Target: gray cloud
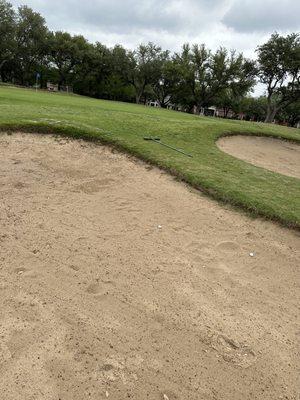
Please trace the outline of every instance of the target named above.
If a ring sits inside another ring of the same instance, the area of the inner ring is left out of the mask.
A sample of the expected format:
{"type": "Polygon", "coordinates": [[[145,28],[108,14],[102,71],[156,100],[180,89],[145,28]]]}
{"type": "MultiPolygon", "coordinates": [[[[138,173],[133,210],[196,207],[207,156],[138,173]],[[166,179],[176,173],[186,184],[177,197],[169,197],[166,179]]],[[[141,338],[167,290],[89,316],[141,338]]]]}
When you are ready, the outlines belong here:
{"type": "Polygon", "coordinates": [[[300,2],[296,0],[283,0],[279,1],[273,0],[256,1],[250,0],[235,0],[228,11],[224,16],[222,20],[223,23],[239,32],[248,32],[261,31],[265,32],[274,31],[299,30],[300,26],[300,2]]]}
{"type": "Polygon", "coordinates": [[[174,13],[170,7],[168,7],[169,2],[165,0],[160,1],[147,1],[139,2],[135,0],[120,1],[116,0],[107,1],[103,0],[79,2],[72,0],[65,0],[62,2],[58,0],[53,0],[43,7],[44,11],[53,25],[57,26],[58,22],[54,16],[59,14],[60,26],[64,21],[64,26],[74,27],[79,26],[81,27],[86,26],[107,31],[126,34],[134,30],[158,29],[162,28],[168,31],[176,30],[183,23],[181,15],[174,13]]]}
{"type": "Polygon", "coordinates": [[[16,7],[24,3],[40,13],[46,18],[48,27],[52,30],[61,30],[68,31],[73,34],[81,34],[93,42],[99,41],[109,46],[119,43],[129,48],[134,48],[138,43],[152,41],[168,49],[178,51],[182,44],[186,42],[197,43],[206,43],[209,48],[215,49],[222,46],[244,52],[249,57],[253,57],[256,46],[266,41],[273,31],[286,32],[294,30],[299,26],[300,5],[297,0],[266,0],[101,0],[10,0],[16,7]]]}
{"type": "MultiPolygon", "coordinates": [[[[102,0],[86,1],[82,2],[77,0],[53,0],[49,1],[33,0],[28,0],[27,4],[42,13],[46,18],[50,26],[56,29],[62,28],[69,29],[88,27],[112,33],[126,34],[140,30],[153,30],[174,33],[172,32],[198,31],[209,23],[215,12],[218,16],[217,9],[227,0],[124,0],[102,0]]],[[[15,5],[21,4],[18,0],[12,0],[15,5]]]]}

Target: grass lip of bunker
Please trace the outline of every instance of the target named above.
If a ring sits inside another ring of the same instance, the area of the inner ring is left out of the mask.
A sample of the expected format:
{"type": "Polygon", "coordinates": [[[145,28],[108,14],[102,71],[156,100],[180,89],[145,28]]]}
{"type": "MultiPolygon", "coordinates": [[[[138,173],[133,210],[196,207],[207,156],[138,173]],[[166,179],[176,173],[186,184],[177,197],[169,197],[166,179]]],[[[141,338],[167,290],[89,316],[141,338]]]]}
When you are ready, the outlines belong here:
{"type": "Polygon", "coordinates": [[[230,156],[219,149],[216,143],[221,136],[238,134],[275,137],[296,142],[300,142],[300,135],[297,129],[268,124],[216,119],[208,117],[203,117],[162,109],[156,109],[139,105],[94,99],[73,95],[62,95],[8,87],[0,87],[0,130],[38,131],[42,133],[54,133],[89,140],[101,141],[138,157],[169,172],[217,200],[230,204],[246,211],[255,216],[260,216],[277,221],[289,227],[300,228],[300,207],[298,199],[300,192],[300,181],[295,178],[281,175],[255,166],[230,156]],[[144,141],[143,136],[160,137],[162,141],[193,155],[193,158],[185,157],[162,146],[144,141]]]}

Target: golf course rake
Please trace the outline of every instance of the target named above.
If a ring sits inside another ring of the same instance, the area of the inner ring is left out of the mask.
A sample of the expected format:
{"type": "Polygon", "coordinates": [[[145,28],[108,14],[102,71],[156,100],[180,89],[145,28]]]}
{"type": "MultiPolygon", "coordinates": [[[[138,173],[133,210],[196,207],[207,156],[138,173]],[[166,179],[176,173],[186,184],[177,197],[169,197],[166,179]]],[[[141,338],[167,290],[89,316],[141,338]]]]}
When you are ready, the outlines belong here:
{"type": "Polygon", "coordinates": [[[152,141],[162,146],[166,147],[186,156],[192,158],[193,156],[180,149],[176,148],[161,141],[159,137],[144,137],[144,140],[151,141],[152,141]]]}

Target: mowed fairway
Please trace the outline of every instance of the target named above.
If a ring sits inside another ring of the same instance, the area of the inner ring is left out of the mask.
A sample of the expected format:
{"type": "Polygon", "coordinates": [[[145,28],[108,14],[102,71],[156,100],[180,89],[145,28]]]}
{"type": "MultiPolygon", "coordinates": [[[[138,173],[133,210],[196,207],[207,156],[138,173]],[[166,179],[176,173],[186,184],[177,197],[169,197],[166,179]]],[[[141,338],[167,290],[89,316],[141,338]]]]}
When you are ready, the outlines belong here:
{"type": "Polygon", "coordinates": [[[266,135],[288,139],[300,142],[299,130],[264,124],[213,119],[164,110],[159,110],[136,105],[96,100],[77,96],[44,93],[1,86],[0,91],[0,127],[4,129],[63,133],[71,136],[97,139],[113,144],[154,164],[164,168],[215,198],[237,206],[252,213],[276,220],[288,226],[300,227],[300,204],[299,200],[300,182],[296,178],[280,175],[247,163],[222,152],[214,143],[222,135],[238,133],[243,134],[266,135]],[[192,154],[194,158],[189,158],[157,144],[143,140],[144,136],[158,136],[164,142],[192,154]]]}
{"type": "Polygon", "coordinates": [[[0,222],[0,398],[4,400],[225,400],[297,400],[299,392],[299,237],[297,232],[268,221],[257,220],[228,209],[184,184],[177,182],[165,172],[103,146],[66,138],[19,133],[4,134],[0,134],[0,222]]]}

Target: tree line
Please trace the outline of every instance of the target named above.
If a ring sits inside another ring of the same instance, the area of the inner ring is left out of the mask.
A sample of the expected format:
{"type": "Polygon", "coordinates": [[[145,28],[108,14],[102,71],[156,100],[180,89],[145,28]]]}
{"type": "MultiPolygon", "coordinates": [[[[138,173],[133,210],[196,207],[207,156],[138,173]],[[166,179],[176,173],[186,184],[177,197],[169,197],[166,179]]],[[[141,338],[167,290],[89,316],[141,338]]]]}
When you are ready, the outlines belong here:
{"type": "Polygon", "coordinates": [[[257,48],[257,60],[246,59],[243,54],[220,47],[215,53],[203,45],[184,44],[181,50],[173,54],[152,43],[139,45],[135,50],[129,50],[120,45],[110,48],[98,42],[94,44],[90,43],[81,35],[71,35],[63,31],[52,32],[47,28],[45,18],[27,6],[20,6],[16,11],[7,0],[0,0],[0,81],[33,87],[38,76],[40,87],[45,88],[48,81],[58,84],[59,88],[72,84],[75,93],[99,98],[139,103],[157,99],[161,107],[173,106],[187,112],[198,112],[213,105],[222,108],[226,117],[230,109],[237,113],[242,111],[255,119],[272,122],[276,116],[289,121],[290,113],[299,111],[300,87],[300,39],[298,33],[293,33],[284,37],[275,32],[268,41],[257,48]],[[266,86],[266,96],[256,99],[248,96],[258,81],[266,86]]]}

